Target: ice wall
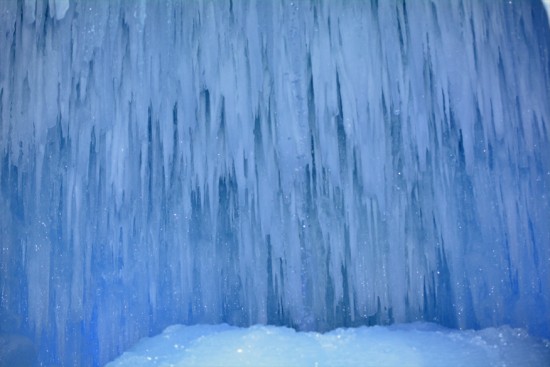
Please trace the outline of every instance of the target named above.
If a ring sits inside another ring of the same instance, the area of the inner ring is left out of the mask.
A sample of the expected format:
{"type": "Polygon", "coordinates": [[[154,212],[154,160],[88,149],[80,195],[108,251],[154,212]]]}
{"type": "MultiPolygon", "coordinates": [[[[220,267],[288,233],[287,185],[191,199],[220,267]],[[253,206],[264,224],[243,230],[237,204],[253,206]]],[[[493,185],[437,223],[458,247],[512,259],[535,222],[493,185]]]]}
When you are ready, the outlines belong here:
{"type": "Polygon", "coordinates": [[[335,327],[426,320],[452,327],[473,328],[505,324],[528,328],[533,335],[550,335],[550,29],[540,1],[190,1],[132,1],[0,0],[0,332],[31,335],[43,364],[101,365],[143,336],[174,323],[284,324],[304,330],[327,330],[335,327]]]}

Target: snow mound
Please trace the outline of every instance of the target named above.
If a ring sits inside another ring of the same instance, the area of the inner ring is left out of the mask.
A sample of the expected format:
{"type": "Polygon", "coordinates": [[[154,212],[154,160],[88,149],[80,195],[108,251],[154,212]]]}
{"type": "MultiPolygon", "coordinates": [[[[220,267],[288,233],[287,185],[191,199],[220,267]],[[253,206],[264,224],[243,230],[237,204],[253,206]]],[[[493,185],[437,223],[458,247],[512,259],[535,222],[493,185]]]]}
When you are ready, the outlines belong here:
{"type": "Polygon", "coordinates": [[[415,323],[383,327],[379,326],[339,329],[324,334],[313,332],[297,332],[291,328],[258,325],[247,328],[241,328],[224,325],[169,326],[161,335],[143,339],[106,367],[191,366],[403,366],[536,366],[550,365],[550,341],[532,338],[524,330],[507,327],[491,328],[478,331],[463,331],[448,329],[430,323],[415,323]]]}

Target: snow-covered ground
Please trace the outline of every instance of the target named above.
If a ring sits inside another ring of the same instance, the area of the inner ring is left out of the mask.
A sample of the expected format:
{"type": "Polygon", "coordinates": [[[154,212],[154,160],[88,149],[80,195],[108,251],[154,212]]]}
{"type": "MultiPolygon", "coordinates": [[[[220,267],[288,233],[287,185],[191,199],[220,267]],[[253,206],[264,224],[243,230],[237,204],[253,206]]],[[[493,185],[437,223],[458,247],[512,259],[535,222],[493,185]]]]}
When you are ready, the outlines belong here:
{"type": "Polygon", "coordinates": [[[524,331],[508,327],[490,328],[478,331],[469,330],[465,331],[446,329],[434,324],[424,323],[415,323],[384,327],[380,326],[339,329],[327,333],[297,332],[290,328],[258,325],[247,328],[241,328],[224,325],[169,326],[161,335],[143,339],[113,362],[106,367],[190,366],[403,366],[550,366],[550,341],[533,338],[524,331]]]}

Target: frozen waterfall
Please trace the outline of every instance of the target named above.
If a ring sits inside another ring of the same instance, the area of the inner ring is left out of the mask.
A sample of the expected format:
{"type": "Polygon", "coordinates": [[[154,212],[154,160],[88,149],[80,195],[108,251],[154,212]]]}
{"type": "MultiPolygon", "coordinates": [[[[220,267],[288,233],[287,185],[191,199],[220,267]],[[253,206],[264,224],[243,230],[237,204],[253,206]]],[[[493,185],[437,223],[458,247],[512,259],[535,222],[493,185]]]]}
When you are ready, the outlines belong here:
{"type": "Polygon", "coordinates": [[[550,337],[550,29],[542,1],[456,0],[452,1],[206,0],[123,1],[7,0],[0,4],[0,333],[22,335],[33,342],[42,365],[102,365],[144,336],[158,333],[169,324],[226,323],[242,327],[254,324],[286,325],[301,330],[327,331],[337,327],[427,321],[458,329],[506,325],[525,328],[533,335],[550,337]]]}

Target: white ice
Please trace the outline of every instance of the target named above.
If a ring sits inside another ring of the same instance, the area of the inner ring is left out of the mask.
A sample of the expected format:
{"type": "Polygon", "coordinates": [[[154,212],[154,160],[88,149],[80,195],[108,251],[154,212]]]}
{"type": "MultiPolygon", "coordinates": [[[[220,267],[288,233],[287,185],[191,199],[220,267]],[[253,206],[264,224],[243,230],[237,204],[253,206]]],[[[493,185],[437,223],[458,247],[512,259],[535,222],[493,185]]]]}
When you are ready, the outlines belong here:
{"type": "Polygon", "coordinates": [[[550,0],[542,0],[542,2],[544,5],[547,13],[549,17],[550,20],[550,0]]]}
{"type": "Polygon", "coordinates": [[[142,340],[106,367],[191,366],[412,366],[544,366],[550,364],[550,341],[531,338],[524,330],[507,327],[489,328],[478,331],[469,330],[463,331],[448,329],[429,323],[414,323],[385,327],[381,326],[338,329],[324,334],[312,332],[297,332],[290,328],[258,325],[248,328],[241,328],[223,325],[170,326],[160,335],[142,340]]]}

